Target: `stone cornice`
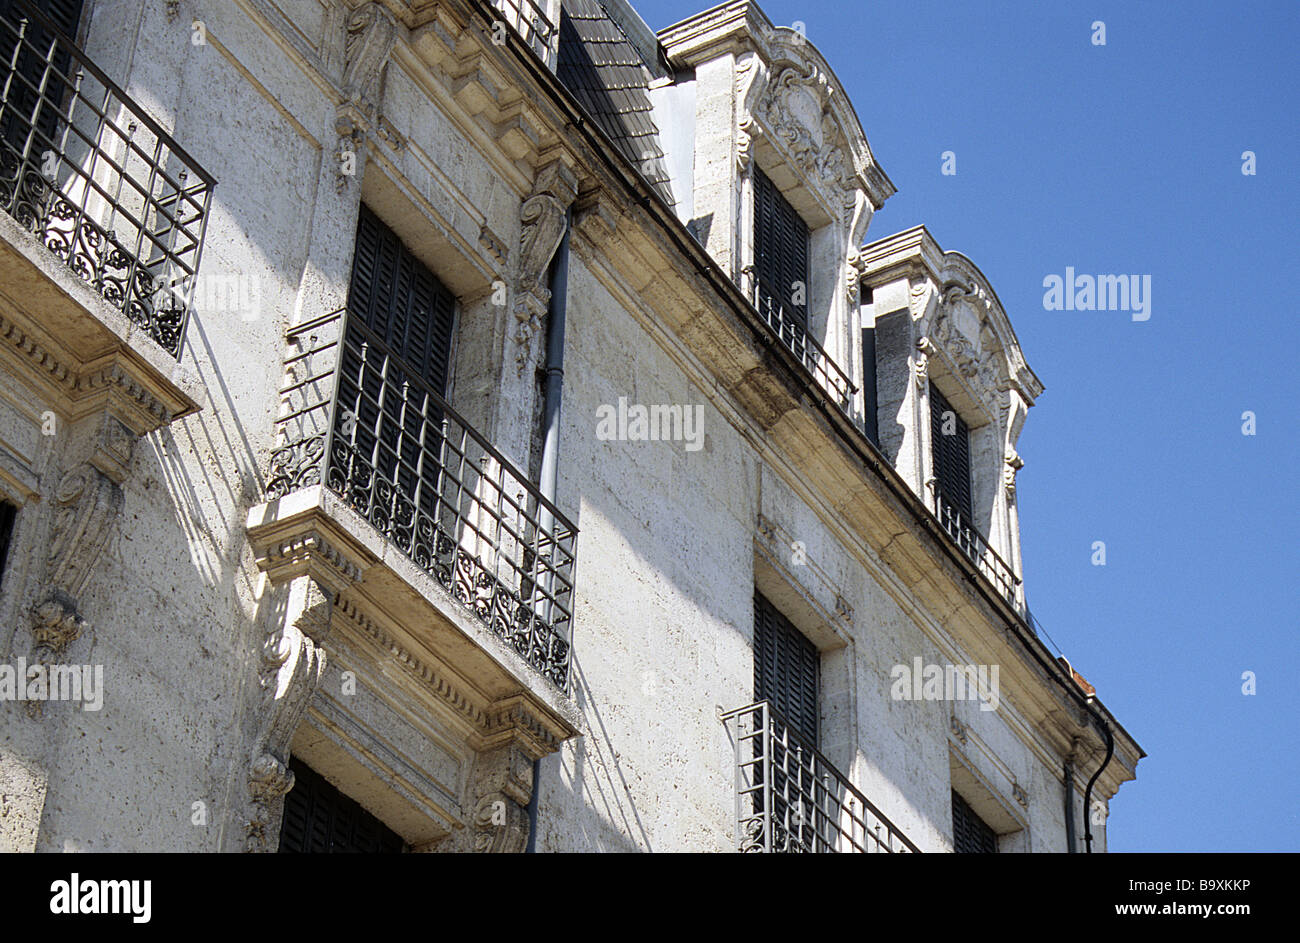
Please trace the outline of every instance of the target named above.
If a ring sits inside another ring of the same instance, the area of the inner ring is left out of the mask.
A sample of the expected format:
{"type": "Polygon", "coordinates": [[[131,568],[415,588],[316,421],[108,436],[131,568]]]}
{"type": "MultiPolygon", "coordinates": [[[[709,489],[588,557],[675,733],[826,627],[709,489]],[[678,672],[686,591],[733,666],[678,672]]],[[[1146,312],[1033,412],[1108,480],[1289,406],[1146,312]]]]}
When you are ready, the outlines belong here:
{"type": "Polygon", "coordinates": [[[753,38],[775,29],[774,25],[760,7],[751,0],[731,0],[658,31],[658,38],[668,52],[670,61],[688,67],[693,67],[727,53],[738,54],[753,47],[753,38]]]}
{"type": "Polygon", "coordinates": [[[436,658],[415,652],[398,638],[400,634],[387,626],[353,595],[345,593],[340,596],[334,613],[350,628],[391,657],[418,688],[415,693],[437,704],[457,718],[469,737],[471,747],[477,751],[492,749],[510,743],[517,743],[534,759],[557,751],[561,743],[578,733],[574,727],[548,709],[525,691],[491,701],[436,658]]]}
{"type": "Polygon", "coordinates": [[[55,396],[71,421],[103,408],[107,401],[114,405],[137,434],[146,434],[198,409],[198,403],[178,388],[160,382],[160,378],[122,348],[89,364],[78,364],[71,355],[31,332],[17,321],[0,314],[0,346],[24,367],[27,376],[55,396]]]}
{"type": "Polygon", "coordinates": [[[334,592],[341,593],[364,578],[364,572],[378,561],[317,506],[309,505],[304,509],[279,517],[273,503],[252,509],[249,516],[248,535],[258,568],[266,573],[273,584],[279,584],[304,575],[309,575],[334,592]]]}

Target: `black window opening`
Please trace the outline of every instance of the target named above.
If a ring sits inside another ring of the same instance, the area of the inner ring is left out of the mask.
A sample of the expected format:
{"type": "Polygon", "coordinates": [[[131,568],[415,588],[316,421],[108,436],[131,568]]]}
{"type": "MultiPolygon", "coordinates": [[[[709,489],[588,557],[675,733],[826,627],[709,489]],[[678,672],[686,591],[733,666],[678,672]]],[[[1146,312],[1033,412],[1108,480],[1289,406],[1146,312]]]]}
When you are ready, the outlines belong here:
{"type": "Polygon", "coordinates": [[[0,588],[3,588],[4,580],[8,570],[8,559],[18,511],[17,506],[5,501],[0,503],[0,588]]]}
{"type": "Polygon", "coordinates": [[[969,428],[939,390],[931,383],[930,391],[933,474],[940,501],[940,519],[951,532],[956,531],[968,551],[973,540],[973,516],[970,459],[969,428]]]}
{"type": "Polygon", "coordinates": [[[768,701],[792,730],[814,748],[818,746],[819,684],[820,655],[817,647],[795,627],[760,593],[755,593],[754,680],[756,701],[768,701]]]}
{"type": "Polygon", "coordinates": [[[782,340],[802,358],[808,324],[809,248],[809,228],[798,213],[761,169],[754,167],[754,267],[756,308],[779,333],[782,340]]]}
{"type": "Polygon", "coordinates": [[[862,329],[862,371],[861,384],[864,396],[864,431],[871,442],[879,449],[881,444],[879,435],[876,348],[876,334],[874,324],[862,329]]]}
{"type": "MultiPolygon", "coordinates": [[[[820,655],[816,647],[761,594],[755,591],[754,677],[756,701],[767,701],[778,716],[772,719],[765,763],[755,766],[755,785],[765,784],[764,765],[771,770],[770,843],[775,852],[815,852],[828,850],[824,804],[827,796],[818,774],[817,747],[820,655]]],[[[753,795],[754,811],[761,814],[767,805],[763,790],[753,795]]]]}
{"type": "Polygon", "coordinates": [[[296,757],[291,757],[289,767],[295,777],[294,786],[286,796],[278,852],[285,853],[400,853],[406,850],[405,840],[296,757]]]}
{"type": "Polygon", "coordinates": [[[959,853],[997,853],[997,837],[993,829],[982,820],[957,792],[953,791],[952,796],[954,852],[959,853]]]}
{"type": "Polygon", "coordinates": [[[456,298],[373,212],[362,205],[348,297],[344,348],[341,357],[334,437],[342,446],[330,460],[344,466],[332,480],[347,494],[373,502],[370,513],[382,516],[377,527],[398,516],[410,527],[414,508],[431,517],[437,513],[440,464],[432,458],[439,455],[442,437],[443,401],[448,383],[456,298]]]}
{"type": "Polygon", "coordinates": [[[55,40],[58,33],[75,42],[85,0],[30,0],[26,5],[12,0],[0,0],[0,89],[7,85],[0,122],[0,173],[6,179],[16,180],[19,162],[25,159],[29,166],[42,167],[45,151],[61,151],[60,133],[65,98],[72,88],[69,83],[72,61],[65,42],[55,40]],[[28,13],[28,7],[45,16],[54,26],[54,30],[28,13]],[[27,20],[21,49],[18,40],[22,20],[27,20]]]}

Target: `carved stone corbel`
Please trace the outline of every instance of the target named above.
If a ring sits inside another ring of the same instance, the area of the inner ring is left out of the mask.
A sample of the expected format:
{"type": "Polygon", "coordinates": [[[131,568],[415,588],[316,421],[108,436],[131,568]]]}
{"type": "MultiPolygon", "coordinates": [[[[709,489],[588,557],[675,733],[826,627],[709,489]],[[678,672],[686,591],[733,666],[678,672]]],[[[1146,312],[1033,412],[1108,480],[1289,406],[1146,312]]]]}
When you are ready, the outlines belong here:
{"type": "Polygon", "coordinates": [[[743,176],[752,166],[754,143],[763,133],[760,124],[755,118],[755,111],[767,86],[768,70],[758,54],[750,52],[738,61],[735,74],[735,99],[738,104],[738,122],[736,140],[736,171],[743,176]]]}
{"type": "Polygon", "coordinates": [[[736,154],[736,165],[738,174],[743,175],[747,173],[752,165],[754,145],[756,139],[761,136],[762,130],[752,118],[744,118],[739,124],[737,133],[736,154]]]}
{"type": "MultiPolygon", "coordinates": [[[[45,571],[46,592],[31,609],[33,643],[29,659],[30,663],[48,666],[60,660],[69,645],[84,634],[89,625],[79,611],[78,598],[86,585],[90,572],[108,540],[112,525],[121,509],[124,500],[119,485],[88,461],[77,466],[63,476],[54,493],[54,514],[45,571]]],[[[42,702],[32,701],[27,706],[29,715],[37,719],[41,714],[42,702]]]]}
{"type": "Polygon", "coordinates": [[[856,249],[849,252],[846,262],[846,300],[850,306],[854,306],[860,303],[860,288],[862,273],[862,256],[856,249]]]}
{"type": "Polygon", "coordinates": [[[525,851],[529,828],[527,808],[533,787],[532,757],[514,744],[478,754],[471,774],[467,806],[471,809],[468,826],[464,831],[446,840],[437,850],[452,852],[472,851],[478,853],[517,853],[525,851]]]}
{"type": "Polygon", "coordinates": [[[358,8],[347,19],[345,29],[343,86],[344,100],[336,114],[335,131],[338,136],[335,156],[338,168],[336,186],[340,193],[347,188],[349,178],[356,175],[362,160],[362,150],[368,134],[374,134],[397,149],[403,145],[401,137],[381,113],[384,69],[397,39],[398,22],[382,3],[370,2],[358,8]]]}
{"type": "Polygon", "coordinates": [[[521,231],[517,286],[513,308],[516,324],[515,340],[518,347],[516,360],[518,372],[521,376],[532,357],[532,340],[549,306],[550,292],[546,280],[551,262],[563,238],[566,214],[577,196],[577,182],[573,173],[558,159],[537,173],[534,191],[522,204],[520,213],[521,231]]]}
{"type": "Polygon", "coordinates": [[[369,2],[356,9],[346,23],[344,90],[348,98],[377,104],[382,86],[382,72],[397,38],[397,22],[393,15],[381,2],[369,2]]]}
{"type": "Polygon", "coordinates": [[[929,338],[922,336],[916,343],[917,351],[913,363],[914,380],[918,388],[924,389],[928,383],[929,375],[929,359],[935,352],[935,347],[929,338]]]}
{"type": "Polygon", "coordinates": [[[1007,445],[1004,454],[1003,482],[1008,497],[1013,497],[1016,492],[1016,477],[1019,470],[1023,467],[1024,463],[1013,446],[1007,445]]]}
{"type": "Polygon", "coordinates": [[[290,742],[320,683],[326,666],[324,643],[329,631],[335,594],[310,577],[300,577],[288,586],[289,611],[282,623],[265,637],[261,654],[259,728],[255,741],[247,779],[252,808],[246,826],[246,852],[273,851],[283,812],[282,799],[294,785],[294,775],[288,768],[290,742]]]}

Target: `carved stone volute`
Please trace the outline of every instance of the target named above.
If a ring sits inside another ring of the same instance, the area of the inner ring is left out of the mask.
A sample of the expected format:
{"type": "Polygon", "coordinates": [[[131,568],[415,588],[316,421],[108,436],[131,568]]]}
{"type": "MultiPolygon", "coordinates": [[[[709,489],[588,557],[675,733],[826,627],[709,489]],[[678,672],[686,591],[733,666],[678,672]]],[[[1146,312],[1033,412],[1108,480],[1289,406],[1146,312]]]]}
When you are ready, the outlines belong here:
{"type": "Polygon", "coordinates": [[[525,851],[529,829],[527,808],[533,787],[532,756],[514,744],[484,751],[477,755],[469,780],[466,807],[471,810],[465,830],[447,839],[437,850],[445,852],[516,853],[525,851]]]}
{"type": "Polygon", "coordinates": [[[311,577],[299,577],[287,586],[288,614],[266,637],[261,651],[259,724],[248,772],[250,811],[246,827],[245,849],[250,852],[273,852],[283,812],[282,799],[294,785],[294,774],[288,769],[290,742],[320,684],[327,662],[324,643],[329,631],[335,595],[311,577]]]}
{"type": "Polygon", "coordinates": [[[336,186],[340,192],[345,190],[350,179],[358,175],[363,159],[362,151],[368,136],[375,135],[397,150],[405,144],[402,137],[382,115],[383,80],[385,67],[397,40],[399,25],[390,11],[382,3],[370,2],[355,10],[348,18],[345,29],[343,89],[344,99],[338,109],[334,129],[338,137],[334,156],[338,167],[336,186]]]}
{"type": "Polygon", "coordinates": [[[539,171],[532,194],[521,204],[521,231],[517,287],[513,308],[517,326],[515,338],[519,348],[517,366],[521,375],[531,356],[532,339],[546,312],[550,301],[550,292],[546,281],[551,262],[563,238],[567,211],[577,195],[577,182],[572,172],[561,161],[555,161],[539,171]]]}
{"type": "Polygon", "coordinates": [[[349,18],[346,27],[345,58],[346,63],[343,80],[345,94],[350,98],[377,105],[382,87],[383,70],[397,38],[397,21],[384,5],[377,2],[370,2],[356,9],[349,18]]]}

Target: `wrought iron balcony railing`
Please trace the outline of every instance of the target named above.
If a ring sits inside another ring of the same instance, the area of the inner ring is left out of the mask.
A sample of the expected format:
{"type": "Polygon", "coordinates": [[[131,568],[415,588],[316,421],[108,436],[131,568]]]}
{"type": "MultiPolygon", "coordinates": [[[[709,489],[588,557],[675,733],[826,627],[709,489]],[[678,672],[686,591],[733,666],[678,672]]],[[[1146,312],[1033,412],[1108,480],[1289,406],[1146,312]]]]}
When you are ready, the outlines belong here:
{"type": "Polygon", "coordinates": [[[502,14],[503,19],[543,61],[552,70],[557,66],[559,30],[558,23],[553,23],[547,14],[545,4],[530,0],[491,0],[492,6],[502,14]]]}
{"type": "Polygon", "coordinates": [[[0,19],[0,207],[105,299],[178,360],[200,259],[210,198],[216,182],[29,0],[9,0],[0,19]]]}
{"type": "Polygon", "coordinates": [[[792,730],[766,700],[726,713],[723,718],[734,746],[736,786],[736,841],[740,852],[795,853],[916,853],[920,850],[824,756],[792,730]]]}
{"type": "Polygon", "coordinates": [[[971,522],[965,520],[955,504],[946,498],[936,485],[932,485],[935,503],[935,515],[941,525],[962,551],[988,579],[1006,600],[1019,610],[1018,589],[1021,581],[1009,564],[992,548],[971,522]]]}
{"type": "Polygon", "coordinates": [[[794,354],[841,411],[851,417],[852,399],[858,387],[824,349],[810,336],[803,322],[790,310],[782,295],[760,278],[756,277],[750,269],[754,306],[784,346],[794,354]]]}
{"type": "Polygon", "coordinates": [[[299,348],[290,358],[266,495],[271,500],[302,488],[325,484],[421,569],[435,577],[460,603],[563,692],[568,687],[576,529],[550,501],[369,328],[345,316],[346,308],[292,329],[288,339],[299,348]]]}

